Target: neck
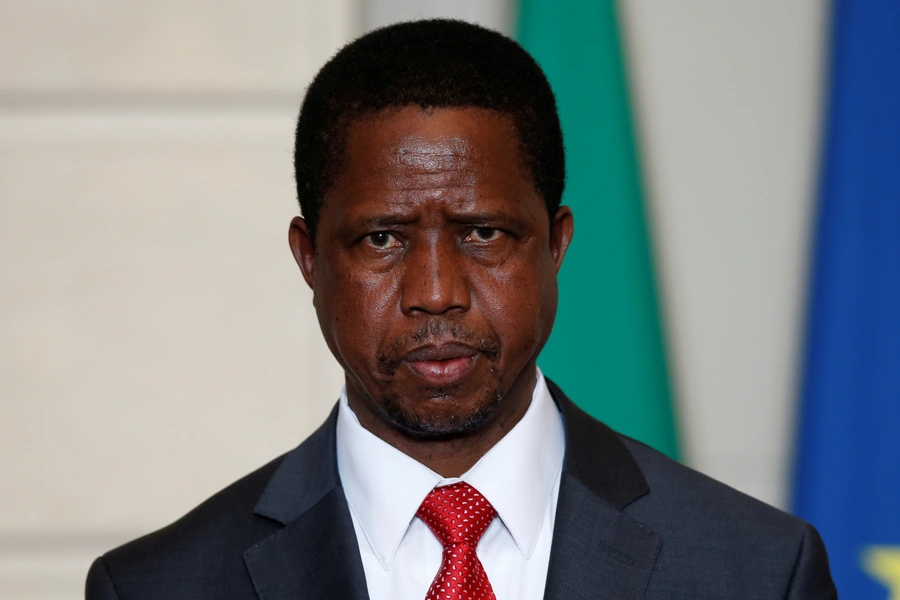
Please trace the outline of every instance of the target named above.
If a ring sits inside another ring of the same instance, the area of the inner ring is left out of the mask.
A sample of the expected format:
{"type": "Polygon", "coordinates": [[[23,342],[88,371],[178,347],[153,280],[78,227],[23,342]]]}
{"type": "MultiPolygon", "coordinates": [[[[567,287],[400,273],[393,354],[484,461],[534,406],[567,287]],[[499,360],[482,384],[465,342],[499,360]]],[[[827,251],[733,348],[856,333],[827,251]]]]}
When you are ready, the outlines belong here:
{"type": "Polygon", "coordinates": [[[521,373],[512,386],[502,398],[489,418],[476,430],[462,434],[443,437],[417,436],[399,428],[381,414],[370,409],[371,402],[364,402],[348,388],[348,403],[362,426],[378,437],[445,478],[459,477],[470,469],[521,420],[530,405],[536,379],[536,371],[533,363],[521,373]]]}

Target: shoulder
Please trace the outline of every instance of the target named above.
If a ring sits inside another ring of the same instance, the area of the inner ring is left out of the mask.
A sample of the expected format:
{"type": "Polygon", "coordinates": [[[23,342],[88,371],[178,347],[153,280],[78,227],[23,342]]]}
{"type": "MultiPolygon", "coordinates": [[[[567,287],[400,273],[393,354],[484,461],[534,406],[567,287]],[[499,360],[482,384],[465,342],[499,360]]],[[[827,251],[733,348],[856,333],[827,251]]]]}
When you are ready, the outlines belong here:
{"type": "Polygon", "coordinates": [[[655,515],[662,518],[671,513],[679,513],[680,521],[694,529],[698,527],[714,527],[726,521],[733,533],[743,533],[745,528],[755,533],[778,534],[794,537],[800,535],[806,526],[805,522],[680,463],[640,442],[624,436],[620,437],[646,478],[651,493],[636,502],[632,509],[652,519],[655,515]]]}
{"type": "Polygon", "coordinates": [[[668,533],[677,538],[734,539],[765,534],[798,540],[807,525],[802,521],[694,470],[635,440],[616,432],[576,406],[554,382],[547,380],[548,386],[562,413],[566,429],[567,463],[564,467],[610,503],[664,535],[668,533]]]}
{"type": "Polygon", "coordinates": [[[721,598],[762,599],[836,598],[823,543],[814,528],[801,520],[681,464],[647,446],[614,431],[575,406],[556,385],[547,382],[562,413],[566,427],[567,455],[563,470],[582,492],[561,501],[560,508],[587,518],[608,519],[612,507],[626,524],[621,531],[641,531],[640,538],[655,537],[657,550],[645,598],[721,598]]]}
{"type": "Polygon", "coordinates": [[[335,409],[322,426],[295,449],[275,459],[217,493],[170,525],[108,552],[98,559],[91,569],[87,580],[88,599],[190,598],[194,599],[256,597],[244,561],[244,552],[274,534],[335,487],[337,478],[334,444],[335,409]]]}
{"type": "Polygon", "coordinates": [[[279,528],[277,523],[254,514],[253,509],[269,480],[287,455],[282,455],[220,491],[168,526],[127,543],[106,553],[95,564],[87,581],[90,590],[93,578],[106,578],[121,598],[145,598],[164,597],[183,587],[187,579],[199,590],[239,589],[248,583],[244,575],[242,552],[279,528]]]}
{"type": "Polygon", "coordinates": [[[619,436],[645,475],[650,492],[625,508],[623,512],[657,532],[663,540],[655,578],[650,584],[670,591],[677,588],[686,597],[742,597],[746,598],[797,597],[835,598],[825,548],[816,530],[803,520],[749,496],[677,462],[641,443],[626,437],[619,436]]]}
{"type": "Polygon", "coordinates": [[[113,559],[126,559],[131,555],[139,555],[144,558],[155,550],[170,550],[184,549],[197,544],[202,544],[205,539],[212,537],[220,538],[227,533],[236,537],[241,533],[253,528],[253,508],[270,478],[286,455],[282,455],[216,493],[176,521],[163,528],[132,541],[107,553],[106,557],[113,559]]]}

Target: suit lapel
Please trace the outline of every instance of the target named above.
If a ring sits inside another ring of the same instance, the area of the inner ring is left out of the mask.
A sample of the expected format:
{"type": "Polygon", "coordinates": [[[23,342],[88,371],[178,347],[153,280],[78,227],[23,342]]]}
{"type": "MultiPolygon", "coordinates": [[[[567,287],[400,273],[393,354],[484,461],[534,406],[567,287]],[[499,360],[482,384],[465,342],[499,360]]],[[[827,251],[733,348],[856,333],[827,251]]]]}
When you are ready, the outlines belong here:
{"type": "Polygon", "coordinates": [[[548,381],[548,386],[562,413],[566,431],[566,451],[560,488],[545,595],[546,600],[584,598],[618,600],[636,600],[642,598],[662,544],[660,536],[624,513],[621,509],[649,492],[649,487],[639,467],[617,434],[576,407],[554,383],[548,381]]]}
{"type": "Polygon", "coordinates": [[[299,600],[329,598],[366,599],[367,595],[364,572],[359,557],[354,529],[340,488],[334,488],[314,506],[284,528],[245,552],[244,559],[260,600],[299,600]]]}
{"type": "Polygon", "coordinates": [[[245,551],[244,560],[260,600],[301,600],[327,598],[368,600],[367,588],[353,524],[337,472],[335,442],[336,408],[322,427],[299,447],[287,455],[272,477],[254,509],[255,514],[280,522],[284,527],[245,551]]]}

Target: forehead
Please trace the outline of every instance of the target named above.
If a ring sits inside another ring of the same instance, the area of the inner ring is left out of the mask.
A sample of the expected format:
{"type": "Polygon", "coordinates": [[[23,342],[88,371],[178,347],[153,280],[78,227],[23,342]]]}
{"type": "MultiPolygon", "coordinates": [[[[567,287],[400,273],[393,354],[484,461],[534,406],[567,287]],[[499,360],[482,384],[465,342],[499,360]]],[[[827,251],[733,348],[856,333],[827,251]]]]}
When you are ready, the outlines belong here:
{"type": "Polygon", "coordinates": [[[521,159],[518,133],[509,117],[494,111],[475,108],[448,108],[427,110],[412,106],[383,111],[357,120],[348,127],[343,161],[335,183],[354,186],[370,186],[399,189],[432,185],[436,187],[468,187],[502,181],[507,185],[533,187],[532,180],[521,159]]]}

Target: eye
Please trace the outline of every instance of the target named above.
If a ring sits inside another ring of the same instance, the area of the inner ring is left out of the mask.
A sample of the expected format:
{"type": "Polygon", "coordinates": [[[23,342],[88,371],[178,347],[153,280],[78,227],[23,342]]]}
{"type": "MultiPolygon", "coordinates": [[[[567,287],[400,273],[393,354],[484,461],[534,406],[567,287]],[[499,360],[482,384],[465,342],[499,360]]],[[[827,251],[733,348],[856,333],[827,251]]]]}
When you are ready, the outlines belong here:
{"type": "Polygon", "coordinates": [[[364,238],[364,239],[368,244],[376,248],[387,248],[398,245],[398,241],[394,235],[388,232],[383,231],[371,233],[364,238]]]}
{"type": "Polygon", "coordinates": [[[497,239],[502,233],[499,229],[488,227],[478,227],[473,229],[468,238],[474,241],[481,242],[488,242],[497,239]]]}

